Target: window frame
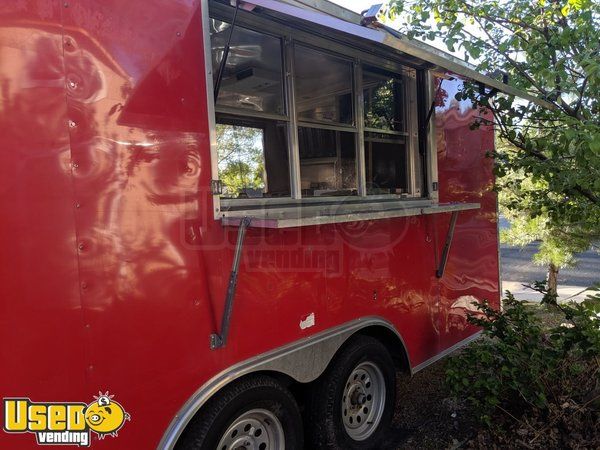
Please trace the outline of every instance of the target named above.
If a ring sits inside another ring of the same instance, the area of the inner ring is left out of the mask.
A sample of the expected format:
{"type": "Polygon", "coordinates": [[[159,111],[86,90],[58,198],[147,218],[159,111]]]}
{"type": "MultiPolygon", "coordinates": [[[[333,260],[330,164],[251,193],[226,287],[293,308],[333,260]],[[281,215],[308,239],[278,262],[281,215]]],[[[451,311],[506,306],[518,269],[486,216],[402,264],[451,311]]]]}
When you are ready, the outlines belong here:
{"type": "Polygon", "coordinates": [[[212,179],[218,181],[216,130],[216,114],[223,114],[265,118],[287,122],[291,197],[283,197],[252,199],[222,199],[218,193],[213,192],[214,216],[219,220],[230,210],[251,210],[332,203],[348,203],[396,200],[416,205],[431,205],[439,201],[437,190],[432,188],[437,181],[437,157],[434,121],[433,117],[425,135],[419,132],[420,116],[426,113],[434,96],[433,76],[430,71],[416,68],[391,53],[376,54],[353,48],[331,39],[240,10],[235,25],[280,39],[282,46],[284,108],[287,114],[283,116],[268,114],[232,107],[217,107],[212,96],[213,88],[212,54],[209,23],[211,18],[231,23],[233,11],[231,7],[208,0],[203,0],[203,25],[209,126],[210,130],[212,179]],[[405,111],[407,123],[406,142],[408,154],[408,183],[411,194],[367,194],[365,155],[365,132],[382,132],[364,127],[364,95],[362,79],[363,70],[374,68],[403,79],[405,86],[405,111]],[[294,76],[294,48],[296,44],[352,62],[353,70],[353,105],[354,123],[350,125],[329,124],[299,120],[296,107],[294,76]],[[301,197],[301,186],[298,129],[301,125],[354,133],[356,149],[357,196],[343,197],[301,197]],[[425,144],[425,156],[420,154],[421,141],[425,144]],[[419,96],[426,100],[423,105],[418,104],[419,96]],[[425,79],[424,83],[417,80],[420,76],[425,79]],[[425,193],[421,192],[421,182],[425,193]]]}

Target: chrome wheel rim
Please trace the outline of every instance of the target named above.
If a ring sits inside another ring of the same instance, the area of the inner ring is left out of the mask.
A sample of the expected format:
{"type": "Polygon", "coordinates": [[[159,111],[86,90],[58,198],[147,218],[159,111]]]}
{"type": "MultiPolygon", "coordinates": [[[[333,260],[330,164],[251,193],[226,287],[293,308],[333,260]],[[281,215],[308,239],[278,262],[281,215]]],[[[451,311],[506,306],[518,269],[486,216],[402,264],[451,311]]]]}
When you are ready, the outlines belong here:
{"type": "Polygon", "coordinates": [[[244,413],[235,419],[222,436],[216,450],[285,450],[285,436],[282,424],[279,420],[271,411],[264,409],[254,409],[244,413]]]}
{"type": "Polygon", "coordinates": [[[360,364],[354,369],[347,380],[342,397],[342,418],[345,431],[353,440],[362,441],[370,437],[376,430],[381,420],[385,408],[386,388],[383,374],[376,364],[367,361],[360,364]]]}

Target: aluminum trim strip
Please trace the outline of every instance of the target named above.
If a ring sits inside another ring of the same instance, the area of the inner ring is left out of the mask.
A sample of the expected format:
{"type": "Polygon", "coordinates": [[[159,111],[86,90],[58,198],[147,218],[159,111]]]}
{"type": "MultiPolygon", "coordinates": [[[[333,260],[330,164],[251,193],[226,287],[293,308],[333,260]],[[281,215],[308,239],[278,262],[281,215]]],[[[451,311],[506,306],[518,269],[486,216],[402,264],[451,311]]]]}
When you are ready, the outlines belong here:
{"type": "Polygon", "coordinates": [[[355,140],[355,153],[356,161],[355,165],[357,182],[357,192],[359,197],[367,197],[367,182],[365,137],[364,100],[363,75],[363,69],[360,60],[356,59],[353,64],[354,102],[354,110],[357,133],[355,140]]]}
{"type": "Polygon", "coordinates": [[[397,194],[381,194],[379,195],[369,195],[368,197],[352,196],[336,196],[304,197],[301,199],[295,199],[288,197],[282,197],[237,199],[225,198],[221,199],[222,207],[224,211],[240,210],[277,207],[279,206],[298,207],[317,204],[329,203],[333,204],[369,202],[374,201],[380,201],[395,202],[402,201],[413,206],[422,205],[426,206],[432,204],[432,200],[420,198],[410,198],[397,194]]]}
{"type": "Polygon", "coordinates": [[[215,113],[228,116],[239,116],[253,118],[263,118],[268,120],[272,120],[284,122],[289,122],[290,120],[287,116],[262,112],[249,109],[231,107],[221,106],[216,106],[215,113]]]}
{"type": "Polygon", "coordinates": [[[285,85],[286,102],[290,121],[287,135],[288,141],[288,149],[290,173],[290,192],[292,199],[302,199],[301,188],[301,170],[299,148],[298,115],[296,103],[295,82],[295,42],[286,36],[284,43],[285,85]]]}
{"type": "Polygon", "coordinates": [[[414,367],[411,371],[412,376],[413,375],[431,365],[440,360],[459,349],[464,347],[480,337],[483,332],[479,331],[474,334],[457,343],[435,356],[414,367]]]}
{"type": "MultiPolygon", "coordinates": [[[[215,105],[214,98],[211,94],[214,90],[213,85],[213,78],[212,55],[210,32],[209,0],[201,0],[201,15],[203,34],[203,49],[205,69],[205,78],[207,109],[209,140],[211,160],[211,180],[219,180],[218,167],[218,155],[217,142],[215,105]]],[[[214,219],[218,219],[220,211],[220,195],[214,193],[212,196],[214,215],[214,219]]]]}
{"type": "MultiPolygon", "coordinates": [[[[436,113],[435,109],[428,125],[427,136],[427,153],[426,158],[429,169],[427,173],[427,180],[423,180],[427,183],[427,190],[430,199],[436,202],[439,201],[439,188],[434,190],[434,183],[438,184],[438,164],[437,143],[436,120],[436,113]]],[[[434,84],[435,77],[431,71],[427,71],[426,75],[427,91],[427,104],[431,104],[435,101],[436,91],[434,84]]]]}

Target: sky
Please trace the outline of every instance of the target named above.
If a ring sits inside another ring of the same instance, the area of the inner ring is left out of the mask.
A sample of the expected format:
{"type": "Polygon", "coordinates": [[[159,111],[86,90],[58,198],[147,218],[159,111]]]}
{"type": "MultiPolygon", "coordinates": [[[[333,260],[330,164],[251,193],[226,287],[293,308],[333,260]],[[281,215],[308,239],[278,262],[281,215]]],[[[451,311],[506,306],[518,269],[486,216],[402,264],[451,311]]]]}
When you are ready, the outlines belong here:
{"type": "Polygon", "coordinates": [[[347,8],[359,13],[367,9],[374,4],[383,3],[383,1],[373,0],[329,0],[335,3],[347,8]]]}
{"type": "MultiPolygon", "coordinates": [[[[376,4],[385,3],[387,0],[328,0],[332,2],[359,13],[361,13],[366,10],[371,6],[376,4]]],[[[449,51],[445,44],[440,40],[436,39],[435,41],[427,41],[427,44],[434,46],[443,51],[451,54],[461,59],[464,59],[464,52],[460,51],[457,51],[453,53],[449,51]]],[[[469,25],[467,25],[467,29],[471,29],[469,25]]]]}

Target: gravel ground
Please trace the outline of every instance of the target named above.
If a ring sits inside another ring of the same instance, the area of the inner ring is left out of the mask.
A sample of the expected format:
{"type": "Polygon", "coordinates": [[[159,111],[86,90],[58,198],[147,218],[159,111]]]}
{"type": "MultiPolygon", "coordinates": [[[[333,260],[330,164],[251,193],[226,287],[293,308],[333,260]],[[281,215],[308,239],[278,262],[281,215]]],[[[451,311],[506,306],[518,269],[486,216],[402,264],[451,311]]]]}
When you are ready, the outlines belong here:
{"type": "Polygon", "coordinates": [[[443,360],[417,373],[412,379],[406,376],[399,376],[398,382],[397,405],[394,421],[394,426],[388,442],[385,448],[400,450],[431,449],[438,450],[456,448],[474,435],[477,429],[474,420],[466,414],[465,408],[453,402],[444,381],[445,377],[445,362],[443,360]]]}

